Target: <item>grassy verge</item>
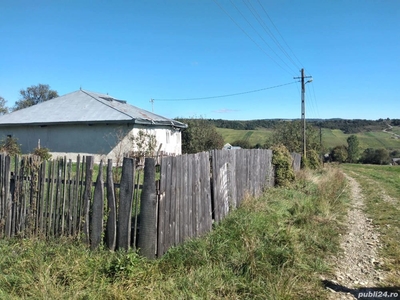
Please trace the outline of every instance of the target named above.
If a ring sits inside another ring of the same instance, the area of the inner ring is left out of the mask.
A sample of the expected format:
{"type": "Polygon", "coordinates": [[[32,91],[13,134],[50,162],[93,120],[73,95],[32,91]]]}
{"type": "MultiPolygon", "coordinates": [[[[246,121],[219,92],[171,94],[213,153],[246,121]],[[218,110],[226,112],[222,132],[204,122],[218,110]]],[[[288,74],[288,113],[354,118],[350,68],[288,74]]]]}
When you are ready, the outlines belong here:
{"type": "Polygon", "coordinates": [[[374,219],[374,224],[378,226],[378,229],[381,235],[380,237],[383,247],[380,251],[380,255],[384,260],[385,263],[383,269],[387,274],[386,280],[381,284],[385,286],[400,286],[400,243],[399,239],[400,233],[400,211],[399,207],[400,201],[400,168],[395,166],[356,165],[345,164],[341,167],[357,180],[361,185],[366,201],[366,211],[370,218],[374,219]]]}
{"type": "Polygon", "coordinates": [[[338,169],[327,169],[317,173],[301,173],[292,188],[274,188],[265,192],[263,196],[256,199],[246,199],[240,208],[234,211],[208,234],[201,238],[191,240],[180,246],[173,248],[159,260],[151,261],[142,258],[134,252],[110,252],[106,250],[90,251],[80,243],[67,239],[54,241],[28,240],[0,240],[0,298],[5,299],[227,299],[326,299],[327,294],[320,281],[320,276],[330,272],[329,266],[325,263],[327,256],[334,254],[339,250],[338,233],[342,231],[341,223],[346,207],[345,179],[338,169]]]}

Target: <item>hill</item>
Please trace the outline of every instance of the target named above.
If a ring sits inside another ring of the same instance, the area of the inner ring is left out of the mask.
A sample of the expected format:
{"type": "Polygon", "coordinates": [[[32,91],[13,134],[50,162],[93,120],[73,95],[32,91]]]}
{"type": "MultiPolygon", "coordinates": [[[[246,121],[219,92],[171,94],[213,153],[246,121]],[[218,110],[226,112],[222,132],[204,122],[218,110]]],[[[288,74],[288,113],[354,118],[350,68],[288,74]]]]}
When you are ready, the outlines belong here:
{"type": "MultiPolygon", "coordinates": [[[[400,135],[400,124],[399,120],[384,120],[382,119],[374,121],[370,120],[349,120],[339,119],[319,120],[315,119],[306,121],[321,129],[322,143],[325,149],[330,149],[339,145],[347,145],[347,138],[354,133],[359,138],[361,149],[372,148],[384,148],[388,150],[400,150],[400,138],[395,135],[400,135]]],[[[276,125],[280,122],[288,121],[283,119],[242,121],[215,120],[209,119],[217,128],[218,133],[222,135],[225,143],[233,143],[239,140],[247,140],[253,147],[257,144],[263,145],[272,134],[276,125]]]]}

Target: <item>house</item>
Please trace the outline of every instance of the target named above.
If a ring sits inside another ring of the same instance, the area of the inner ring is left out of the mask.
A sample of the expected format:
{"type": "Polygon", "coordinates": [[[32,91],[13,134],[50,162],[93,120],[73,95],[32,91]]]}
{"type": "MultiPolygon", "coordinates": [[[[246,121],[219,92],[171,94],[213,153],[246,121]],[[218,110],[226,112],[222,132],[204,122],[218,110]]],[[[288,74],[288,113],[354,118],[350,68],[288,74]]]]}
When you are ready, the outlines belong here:
{"type": "Polygon", "coordinates": [[[222,150],[234,150],[241,149],[241,147],[239,146],[232,146],[231,144],[227,143],[223,146],[222,150]]]}
{"type": "Polygon", "coordinates": [[[156,143],[155,151],[159,150],[165,155],[181,155],[181,130],[187,127],[186,124],[151,113],[108,95],[83,90],[79,90],[74,92],[55,98],[33,106],[4,115],[0,117],[0,140],[10,137],[17,138],[23,153],[31,153],[38,145],[48,148],[53,156],[65,156],[76,160],[77,154],[86,155],[94,155],[96,162],[105,157],[116,159],[127,153],[138,151],[138,143],[133,142],[134,137],[143,132],[146,137],[155,137],[156,143]]]}

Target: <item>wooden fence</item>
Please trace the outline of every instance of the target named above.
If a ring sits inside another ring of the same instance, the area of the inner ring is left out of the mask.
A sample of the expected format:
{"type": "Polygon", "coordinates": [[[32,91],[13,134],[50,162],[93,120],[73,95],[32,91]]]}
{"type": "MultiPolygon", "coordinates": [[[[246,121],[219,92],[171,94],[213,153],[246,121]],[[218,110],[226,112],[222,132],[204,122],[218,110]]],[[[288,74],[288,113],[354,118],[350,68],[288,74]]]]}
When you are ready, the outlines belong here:
{"type": "Polygon", "coordinates": [[[110,249],[138,247],[143,255],[150,258],[162,256],[170,247],[178,245],[189,238],[196,237],[210,231],[213,223],[220,221],[247,196],[258,196],[267,188],[273,185],[274,175],[272,164],[272,151],[263,149],[249,150],[218,150],[174,157],[162,157],[156,167],[156,159],[146,158],[144,171],[136,171],[134,159],[124,158],[122,169],[117,171],[109,159],[106,165],[94,166],[92,157],[78,157],[76,164],[63,158],[41,163],[35,156],[28,156],[11,160],[9,156],[0,155],[0,238],[18,236],[26,237],[37,236],[45,237],[76,236],[82,237],[93,249],[103,243],[110,249]],[[120,183],[113,183],[116,172],[120,177],[120,183]]]}

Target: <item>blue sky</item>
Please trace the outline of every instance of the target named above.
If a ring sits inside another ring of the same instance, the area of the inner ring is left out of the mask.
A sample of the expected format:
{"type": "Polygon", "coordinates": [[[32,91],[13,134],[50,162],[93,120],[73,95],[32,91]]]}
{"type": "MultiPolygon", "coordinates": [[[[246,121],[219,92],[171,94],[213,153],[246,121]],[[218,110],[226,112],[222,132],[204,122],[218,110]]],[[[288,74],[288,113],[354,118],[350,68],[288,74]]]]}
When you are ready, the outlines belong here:
{"type": "Polygon", "coordinates": [[[293,77],[300,76],[300,69],[304,68],[307,75],[313,75],[313,82],[306,85],[306,118],[332,118],[361,119],[400,118],[400,1],[366,0],[275,0],[158,0],[108,1],[64,0],[38,1],[0,0],[0,95],[7,100],[7,105],[12,107],[19,98],[19,90],[39,83],[48,84],[61,95],[81,89],[109,94],[131,104],[167,117],[198,117],[243,120],[279,118],[299,118],[301,114],[300,84],[293,77]],[[209,99],[166,101],[162,99],[188,99],[203,98],[209,99]],[[208,98],[239,93],[235,96],[208,98]],[[239,94],[256,90],[260,92],[239,94]]]}

